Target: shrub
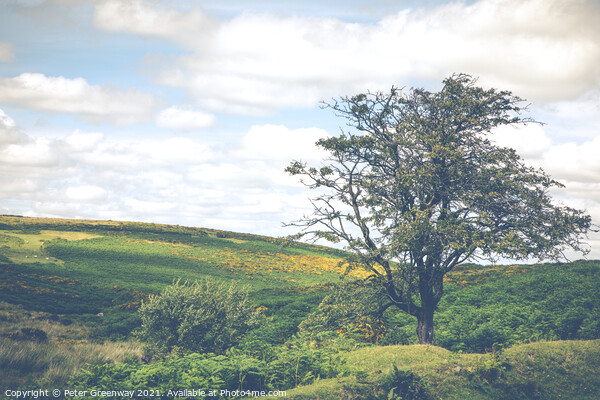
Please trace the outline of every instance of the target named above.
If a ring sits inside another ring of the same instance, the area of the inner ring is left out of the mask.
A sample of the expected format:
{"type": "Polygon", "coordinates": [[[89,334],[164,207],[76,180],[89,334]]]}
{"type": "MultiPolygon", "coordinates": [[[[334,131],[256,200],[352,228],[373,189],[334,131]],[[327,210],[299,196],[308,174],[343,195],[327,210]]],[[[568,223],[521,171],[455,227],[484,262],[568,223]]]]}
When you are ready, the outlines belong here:
{"type": "Polygon", "coordinates": [[[89,390],[93,389],[106,390],[124,389],[131,390],[160,390],[163,399],[181,398],[172,396],[167,393],[168,389],[187,388],[196,388],[216,392],[213,396],[207,394],[206,398],[229,398],[219,396],[220,390],[285,390],[303,384],[310,384],[321,378],[330,378],[338,375],[341,362],[339,354],[329,349],[314,349],[298,338],[286,345],[281,345],[274,349],[273,356],[270,360],[260,360],[237,349],[230,349],[223,355],[191,353],[184,355],[172,354],[164,359],[145,364],[138,360],[130,359],[123,362],[101,362],[88,365],[77,373],[69,382],[69,387],[80,390],[89,390]]]}
{"type": "Polygon", "coordinates": [[[245,332],[258,324],[260,314],[251,307],[247,289],[242,289],[233,284],[217,283],[207,280],[202,283],[196,282],[191,284],[187,282],[182,284],[178,281],[166,288],[160,295],[150,297],[148,301],[143,303],[139,311],[142,320],[141,337],[148,342],[150,353],[168,353],[176,348],[186,352],[208,352],[222,354],[230,347],[236,344],[245,332]]]}
{"type": "Polygon", "coordinates": [[[596,308],[583,322],[579,332],[581,339],[588,340],[600,338],[600,309],[596,308]]]}
{"type": "Polygon", "coordinates": [[[373,303],[379,294],[379,288],[371,282],[358,280],[344,282],[335,286],[333,293],[325,297],[314,312],[310,313],[299,326],[300,332],[308,333],[313,335],[324,332],[334,331],[341,335],[348,336],[359,342],[374,344],[381,343],[387,333],[386,322],[382,315],[384,310],[379,303],[373,303]]]}
{"type": "Polygon", "coordinates": [[[260,359],[266,359],[272,357],[277,350],[277,346],[284,343],[296,333],[298,322],[294,319],[285,316],[281,317],[269,317],[265,319],[265,323],[259,327],[247,333],[239,342],[236,348],[242,351],[246,354],[251,355],[260,359]]]}
{"type": "Polygon", "coordinates": [[[391,373],[382,377],[379,382],[382,387],[387,393],[387,399],[402,400],[427,400],[431,398],[427,387],[420,376],[412,371],[406,370],[399,370],[395,364],[391,373]]]}
{"type": "MultiPolygon", "coordinates": [[[[195,389],[212,393],[205,397],[213,399],[222,399],[228,396],[219,396],[220,390],[265,390],[265,368],[264,363],[252,358],[239,354],[220,355],[192,353],[181,357],[175,356],[165,360],[147,364],[143,364],[137,361],[129,360],[123,363],[119,362],[89,365],[77,373],[69,382],[69,386],[78,390],[111,390],[118,389],[150,391],[158,390],[163,399],[181,398],[181,394],[169,394],[168,390],[195,389]]],[[[129,398],[127,397],[113,397],[117,398],[129,398]]]]}
{"type": "Polygon", "coordinates": [[[40,342],[40,343],[48,341],[48,337],[46,332],[44,330],[36,328],[21,328],[20,331],[14,331],[4,335],[8,338],[13,340],[24,341],[40,342]]]}
{"type": "Polygon", "coordinates": [[[268,382],[270,386],[279,389],[286,389],[305,384],[310,384],[322,378],[329,378],[337,376],[343,363],[339,354],[336,350],[328,347],[319,347],[316,343],[305,340],[307,338],[300,338],[296,337],[282,346],[278,347],[274,358],[269,361],[267,365],[268,371],[268,382]]]}

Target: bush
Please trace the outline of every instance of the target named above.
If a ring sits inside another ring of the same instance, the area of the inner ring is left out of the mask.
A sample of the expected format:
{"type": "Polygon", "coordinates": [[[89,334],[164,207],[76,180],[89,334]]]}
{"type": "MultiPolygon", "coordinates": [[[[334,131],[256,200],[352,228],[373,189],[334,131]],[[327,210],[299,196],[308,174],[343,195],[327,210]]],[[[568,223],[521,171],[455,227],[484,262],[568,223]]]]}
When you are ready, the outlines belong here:
{"type": "Polygon", "coordinates": [[[249,391],[274,390],[284,390],[302,384],[309,384],[320,378],[326,378],[337,376],[336,366],[339,362],[339,356],[326,349],[310,349],[306,343],[300,341],[289,347],[281,345],[274,359],[267,361],[257,359],[234,349],[227,351],[225,355],[191,353],[183,356],[173,355],[165,359],[147,364],[132,359],[123,363],[117,362],[88,365],[77,373],[69,382],[69,386],[78,390],[159,390],[164,400],[180,397],[168,394],[168,389],[193,388],[215,392],[205,397],[213,399],[231,398],[219,395],[221,390],[233,391],[238,390],[249,391]]]}
{"type": "Polygon", "coordinates": [[[182,284],[178,281],[164,290],[160,295],[150,297],[148,301],[143,303],[139,310],[142,322],[140,337],[148,342],[150,353],[164,354],[176,349],[186,352],[207,352],[223,354],[225,350],[236,344],[246,331],[257,325],[259,320],[259,312],[251,307],[247,289],[242,289],[233,284],[216,283],[207,280],[202,283],[196,282],[192,284],[186,282],[182,284]]]}
{"type": "Polygon", "coordinates": [[[282,346],[276,348],[275,356],[267,363],[268,373],[268,382],[270,386],[279,389],[286,389],[295,387],[299,385],[311,384],[320,379],[335,377],[340,373],[340,368],[343,364],[339,352],[334,349],[327,347],[320,347],[314,342],[308,341],[302,337],[296,337],[282,346]]]}
{"type": "Polygon", "coordinates": [[[411,371],[405,370],[399,370],[395,364],[391,373],[381,378],[379,383],[387,393],[387,399],[402,400],[427,400],[431,398],[428,388],[419,375],[411,371]]]}
{"type": "Polygon", "coordinates": [[[386,322],[382,315],[381,298],[384,298],[379,287],[372,282],[358,280],[345,282],[336,285],[332,294],[325,297],[314,312],[310,313],[299,326],[300,332],[308,333],[314,335],[325,332],[335,332],[364,343],[377,344],[383,341],[387,333],[386,322]]]}
{"type": "Polygon", "coordinates": [[[48,340],[47,334],[44,330],[36,328],[21,328],[20,331],[14,331],[7,334],[5,336],[10,339],[20,341],[29,341],[41,343],[49,341],[48,340]]]}
{"type": "MultiPolygon", "coordinates": [[[[69,386],[78,390],[120,390],[149,391],[158,390],[164,399],[182,398],[180,394],[169,394],[167,390],[195,389],[213,393],[206,398],[218,399],[227,398],[219,395],[220,390],[265,390],[265,381],[264,364],[258,360],[242,355],[221,355],[192,353],[182,357],[174,356],[166,360],[145,364],[132,360],[121,363],[117,362],[101,364],[89,365],[70,380],[69,386]]],[[[116,398],[129,398],[127,397],[112,397],[116,398]]]]}

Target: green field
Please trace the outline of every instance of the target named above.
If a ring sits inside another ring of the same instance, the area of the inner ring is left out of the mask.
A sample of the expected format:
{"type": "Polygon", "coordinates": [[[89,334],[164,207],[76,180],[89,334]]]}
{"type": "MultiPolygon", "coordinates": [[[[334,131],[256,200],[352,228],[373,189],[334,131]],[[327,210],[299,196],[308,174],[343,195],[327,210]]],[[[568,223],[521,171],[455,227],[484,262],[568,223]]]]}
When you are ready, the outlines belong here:
{"type": "Polygon", "coordinates": [[[340,253],[334,250],[308,245],[285,246],[285,242],[266,237],[203,229],[198,229],[149,224],[36,219],[32,218],[0,217],[0,283],[2,290],[1,300],[22,305],[29,309],[65,314],[97,313],[116,305],[124,308],[138,303],[141,298],[153,293],[157,293],[177,279],[193,281],[209,277],[221,280],[234,280],[243,285],[250,285],[251,291],[312,286],[334,281],[344,269],[339,267],[340,253]],[[76,303],[67,300],[77,299],[76,303]]]}
{"type": "MultiPolygon", "coordinates": [[[[73,387],[111,388],[116,385],[144,388],[213,382],[222,385],[288,390],[288,398],[314,399],[361,398],[464,399],[595,399],[600,387],[600,261],[582,261],[560,264],[490,266],[462,265],[446,276],[446,293],[436,314],[436,347],[416,346],[415,319],[390,309],[379,322],[386,332],[376,336],[365,321],[331,330],[316,326],[307,331],[299,328],[339,280],[345,269],[340,263],[344,254],[338,250],[254,235],[199,228],[128,222],[51,219],[0,216],[0,371],[0,388],[73,387]],[[233,349],[222,355],[177,353],[164,360],[146,358],[144,346],[136,334],[141,324],[138,309],[142,302],[178,280],[190,282],[207,278],[247,286],[254,307],[263,311],[263,325],[247,333],[233,349]],[[400,385],[408,391],[399,397],[400,385]]],[[[351,280],[365,276],[358,271],[343,280],[351,280]]]]}

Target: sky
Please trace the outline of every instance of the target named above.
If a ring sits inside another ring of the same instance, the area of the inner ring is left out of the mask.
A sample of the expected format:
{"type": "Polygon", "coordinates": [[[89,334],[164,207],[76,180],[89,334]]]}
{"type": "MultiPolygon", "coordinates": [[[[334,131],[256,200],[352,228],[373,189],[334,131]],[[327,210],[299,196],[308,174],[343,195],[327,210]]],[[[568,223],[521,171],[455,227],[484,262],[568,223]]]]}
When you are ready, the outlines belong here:
{"type": "MultiPolygon", "coordinates": [[[[354,1],[281,0],[0,0],[0,214],[152,222],[211,228],[276,236],[294,234],[293,229],[282,227],[310,212],[309,191],[283,171],[293,158],[316,164],[327,155],[313,145],[319,138],[337,135],[347,122],[320,106],[320,102],[368,91],[389,90],[392,86],[439,91],[443,79],[456,72],[477,76],[480,87],[508,90],[529,102],[529,116],[545,124],[493,131],[493,139],[500,145],[515,148],[528,164],[542,169],[566,186],[550,193],[558,202],[587,211],[597,225],[600,219],[600,0],[538,0],[420,1],[386,0],[354,1]]],[[[589,234],[590,259],[600,259],[600,233],[589,234]]],[[[567,254],[575,260],[582,255],[567,254]]]]}

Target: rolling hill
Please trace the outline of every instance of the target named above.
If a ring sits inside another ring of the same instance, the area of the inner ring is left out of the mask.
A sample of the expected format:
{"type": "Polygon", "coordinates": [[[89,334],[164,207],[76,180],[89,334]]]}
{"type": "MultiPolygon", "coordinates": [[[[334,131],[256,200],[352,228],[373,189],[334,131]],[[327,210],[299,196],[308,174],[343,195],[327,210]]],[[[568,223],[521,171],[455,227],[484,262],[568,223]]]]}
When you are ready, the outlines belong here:
{"type": "Polygon", "coordinates": [[[339,251],[324,247],[301,244],[288,244],[281,240],[262,236],[205,229],[144,223],[53,219],[0,216],[0,300],[22,305],[33,310],[67,314],[98,313],[110,307],[118,306],[124,309],[134,307],[143,298],[152,293],[157,293],[177,279],[193,281],[208,278],[223,280],[235,280],[250,287],[251,292],[307,287],[335,281],[344,268],[338,265],[342,255],[339,251]]]}
{"type": "MultiPolygon", "coordinates": [[[[135,222],[78,220],[0,216],[0,371],[0,387],[31,388],[37,385],[62,387],[79,382],[107,389],[116,384],[151,385],[139,376],[153,376],[154,382],[171,382],[173,370],[181,377],[199,373],[198,365],[205,365],[211,379],[224,382],[232,376],[259,377],[263,385],[286,389],[291,399],[368,398],[457,399],[596,399],[600,373],[600,261],[526,265],[484,266],[463,264],[445,277],[446,293],[435,316],[437,347],[416,346],[415,321],[404,313],[390,311],[383,322],[387,328],[385,337],[366,340],[364,324],[355,330],[299,332],[299,324],[312,315],[344,271],[342,251],[325,247],[289,242],[264,236],[208,229],[135,222]],[[174,355],[166,360],[149,363],[135,334],[141,323],[136,311],[144,300],[178,280],[191,281],[207,279],[235,282],[247,287],[255,307],[263,310],[266,323],[245,336],[236,350],[226,355],[174,355]]],[[[348,279],[365,276],[357,270],[348,279]]]]}

